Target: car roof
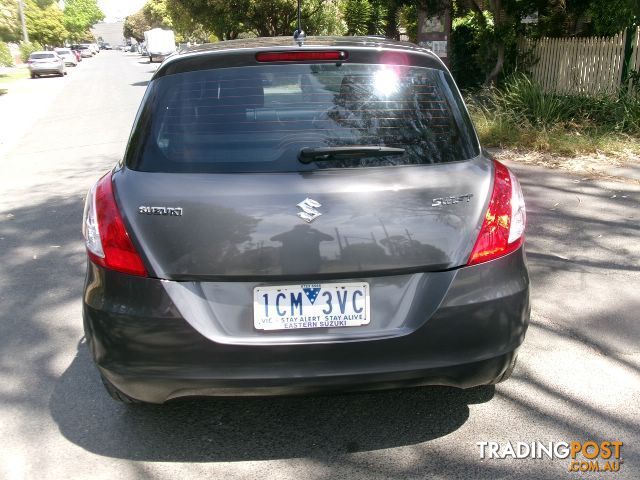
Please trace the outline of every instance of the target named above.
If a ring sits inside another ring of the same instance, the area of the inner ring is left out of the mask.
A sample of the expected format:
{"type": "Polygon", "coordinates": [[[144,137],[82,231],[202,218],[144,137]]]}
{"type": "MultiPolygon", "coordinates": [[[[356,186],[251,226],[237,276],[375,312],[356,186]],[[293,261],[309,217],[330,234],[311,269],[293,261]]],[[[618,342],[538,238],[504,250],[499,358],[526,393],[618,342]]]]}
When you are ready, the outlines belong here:
{"type": "MultiPolygon", "coordinates": [[[[230,40],[184,48],[169,57],[154,74],[154,79],[166,75],[200,69],[205,69],[208,62],[204,59],[219,58],[218,62],[222,62],[227,66],[233,66],[228,61],[223,61],[221,57],[229,59],[231,54],[236,59],[241,56],[247,59],[251,56],[252,62],[255,52],[273,49],[294,50],[316,50],[324,48],[342,48],[351,52],[364,51],[378,55],[385,51],[393,51],[410,56],[418,56],[430,66],[447,70],[440,58],[430,50],[409,42],[398,41],[376,36],[314,36],[308,37],[301,43],[296,42],[292,36],[264,37],[246,39],[230,40]]],[[[234,61],[234,66],[240,66],[239,61],[234,61]]]]}
{"type": "Polygon", "coordinates": [[[200,53],[242,49],[261,49],[267,47],[274,48],[283,47],[341,47],[345,48],[354,47],[387,48],[398,50],[416,51],[433,53],[429,50],[409,42],[397,41],[375,36],[316,36],[306,37],[305,41],[299,46],[292,36],[281,36],[279,37],[263,37],[247,39],[230,40],[187,47],[181,50],[179,54],[200,53]]]}

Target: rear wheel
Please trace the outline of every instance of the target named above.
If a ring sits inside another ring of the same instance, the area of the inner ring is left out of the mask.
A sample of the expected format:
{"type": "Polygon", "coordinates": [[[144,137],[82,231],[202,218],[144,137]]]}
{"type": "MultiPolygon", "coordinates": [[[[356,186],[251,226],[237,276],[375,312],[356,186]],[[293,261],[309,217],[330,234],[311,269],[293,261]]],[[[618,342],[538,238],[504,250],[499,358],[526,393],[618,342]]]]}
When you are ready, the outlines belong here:
{"type": "Polygon", "coordinates": [[[30,75],[31,79],[35,79],[37,76],[36,74],[32,73],[30,75]]]}
{"type": "Polygon", "coordinates": [[[111,398],[121,403],[125,404],[134,405],[143,405],[147,403],[133,398],[129,396],[122,392],[116,387],[107,379],[101,374],[101,379],[104,387],[111,398]]]}
{"type": "Polygon", "coordinates": [[[511,376],[515,368],[517,361],[518,356],[516,355],[515,355],[512,360],[511,362],[505,371],[502,375],[492,382],[492,384],[496,384],[501,383],[509,379],[511,376]]]}

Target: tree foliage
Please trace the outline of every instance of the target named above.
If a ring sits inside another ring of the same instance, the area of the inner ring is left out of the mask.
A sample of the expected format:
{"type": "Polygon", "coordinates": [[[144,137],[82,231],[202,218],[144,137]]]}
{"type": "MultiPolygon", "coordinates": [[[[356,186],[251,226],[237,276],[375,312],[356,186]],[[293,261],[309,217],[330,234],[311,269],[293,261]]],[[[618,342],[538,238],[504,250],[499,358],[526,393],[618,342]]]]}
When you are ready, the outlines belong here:
{"type": "Polygon", "coordinates": [[[174,29],[174,22],[172,16],[168,10],[166,0],[148,0],[141,9],[151,28],[159,28],[174,29]]]}
{"type": "Polygon", "coordinates": [[[139,42],[144,39],[144,32],[152,28],[142,9],[140,11],[126,17],[123,26],[123,34],[125,38],[133,38],[139,42]]]}
{"type": "Polygon", "coordinates": [[[0,41],[0,67],[8,67],[13,66],[13,59],[10,51],[8,45],[4,42],[0,41]]]}
{"type": "Polygon", "coordinates": [[[624,28],[640,25],[640,0],[609,0],[605,2],[592,1],[589,5],[588,13],[591,19],[593,32],[597,35],[612,35],[620,31],[624,28]]]}
{"type": "Polygon", "coordinates": [[[131,37],[141,42],[144,38],[144,32],[153,28],[162,28],[174,30],[178,41],[206,42],[213,36],[210,29],[205,28],[199,16],[192,16],[183,7],[182,2],[166,0],[148,0],[140,10],[125,18],[123,34],[127,39],[131,37]]]}
{"type": "Polygon", "coordinates": [[[44,48],[37,42],[20,42],[20,56],[23,62],[27,61],[31,53],[42,50],[44,48]]]}
{"type": "Polygon", "coordinates": [[[104,14],[97,4],[97,0],[65,0],[65,6],[63,14],[64,18],[64,25],[68,32],[71,40],[77,41],[86,36],[86,32],[96,23],[104,19],[104,14]]]}
{"type": "Polygon", "coordinates": [[[20,21],[18,15],[18,5],[17,0],[0,0],[0,40],[5,41],[14,41],[20,39],[20,21]]]}
{"type": "Polygon", "coordinates": [[[346,0],[343,5],[343,11],[348,35],[366,35],[368,31],[369,27],[372,10],[372,6],[368,0],[346,0]]]}
{"type": "MultiPolygon", "coordinates": [[[[181,7],[184,15],[193,18],[197,18],[205,28],[209,30],[219,38],[225,40],[238,38],[239,33],[250,33],[260,36],[292,35],[296,27],[297,17],[297,0],[166,0],[171,12],[177,6],[181,7]]],[[[302,3],[302,16],[303,28],[307,34],[313,35],[322,34],[342,34],[345,26],[341,18],[339,0],[307,0],[302,3]]]]}
{"type": "Polygon", "coordinates": [[[65,40],[68,36],[68,32],[65,27],[63,13],[55,2],[43,7],[35,0],[26,0],[25,5],[25,14],[28,34],[31,41],[44,45],[55,46],[62,45],[65,40]]]}

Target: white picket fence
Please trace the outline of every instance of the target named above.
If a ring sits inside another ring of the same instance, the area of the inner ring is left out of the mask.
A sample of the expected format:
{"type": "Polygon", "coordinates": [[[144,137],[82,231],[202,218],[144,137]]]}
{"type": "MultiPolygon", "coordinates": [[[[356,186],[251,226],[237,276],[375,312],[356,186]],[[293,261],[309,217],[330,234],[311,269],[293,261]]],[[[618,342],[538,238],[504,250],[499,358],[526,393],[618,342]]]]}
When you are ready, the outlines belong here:
{"type": "MultiPolygon", "coordinates": [[[[591,95],[614,94],[621,88],[626,32],[609,37],[571,38],[543,38],[535,42],[525,42],[520,48],[532,54],[534,63],[530,70],[532,77],[542,86],[545,91],[557,93],[591,95]]],[[[632,52],[630,70],[640,70],[640,27],[633,33],[632,52]]]]}

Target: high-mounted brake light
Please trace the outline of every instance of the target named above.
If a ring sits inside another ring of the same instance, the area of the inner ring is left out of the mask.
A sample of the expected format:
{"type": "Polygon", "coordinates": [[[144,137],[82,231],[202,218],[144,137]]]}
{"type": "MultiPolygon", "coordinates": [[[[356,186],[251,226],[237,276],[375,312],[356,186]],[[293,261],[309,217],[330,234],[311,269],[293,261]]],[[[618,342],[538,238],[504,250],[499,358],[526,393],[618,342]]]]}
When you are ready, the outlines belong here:
{"type": "Polygon", "coordinates": [[[523,244],[526,219],[524,198],[519,183],[513,174],[501,163],[494,161],[494,182],[492,194],[489,203],[478,237],[467,264],[472,265],[492,260],[514,251],[523,244]]]}
{"type": "Polygon", "coordinates": [[[85,207],[83,229],[83,234],[85,238],[88,256],[95,263],[106,268],[133,275],[147,276],[146,269],[129,236],[117,206],[113,189],[111,172],[104,176],[93,186],[88,195],[85,207]]]}
{"type": "Polygon", "coordinates": [[[291,52],[258,52],[255,57],[258,62],[285,62],[308,61],[342,61],[348,59],[348,53],[344,51],[295,51],[291,52]]]}

